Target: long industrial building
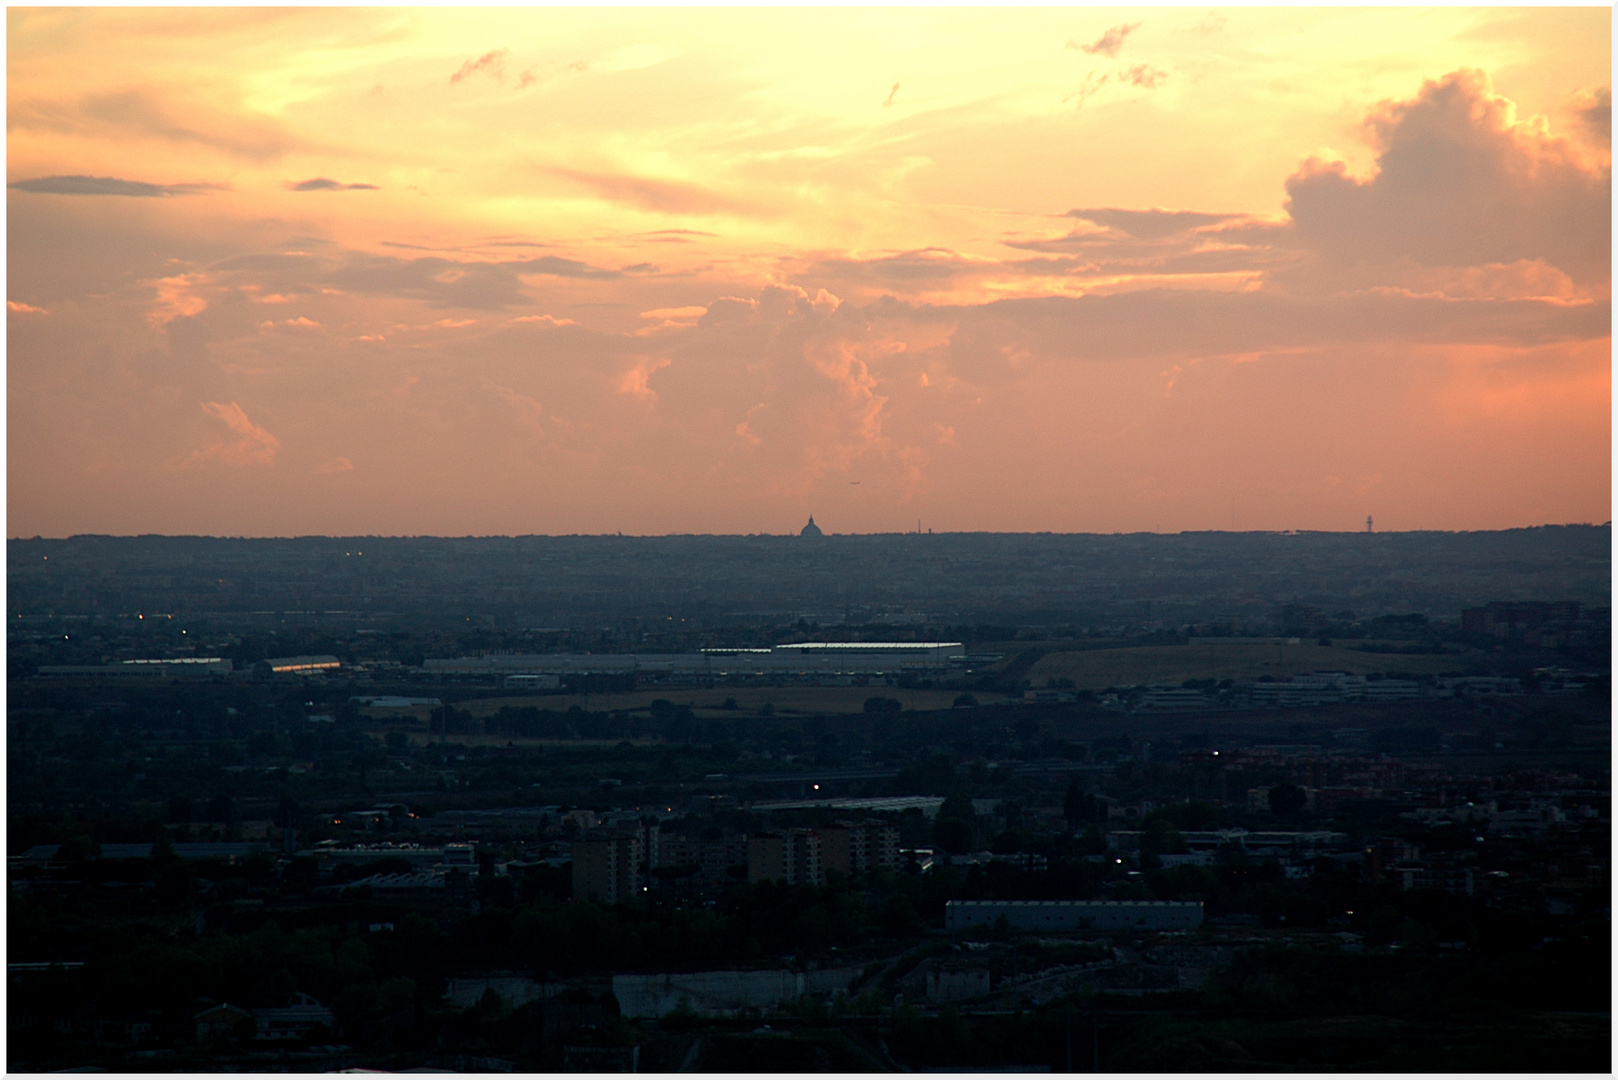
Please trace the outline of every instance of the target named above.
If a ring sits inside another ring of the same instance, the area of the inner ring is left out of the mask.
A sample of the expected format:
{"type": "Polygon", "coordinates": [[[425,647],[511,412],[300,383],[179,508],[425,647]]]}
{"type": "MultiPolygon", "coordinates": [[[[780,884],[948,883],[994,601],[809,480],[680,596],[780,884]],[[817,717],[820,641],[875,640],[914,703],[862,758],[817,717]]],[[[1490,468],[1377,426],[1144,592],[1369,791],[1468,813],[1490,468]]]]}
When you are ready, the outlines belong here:
{"type": "Polygon", "coordinates": [[[951,932],[979,926],[993,926],[1003,915],[1011,929],[1061,931],[1084,930],[1177,930],[1198,928],[1203,922],[1203,904],[1198,902],[1132,901],[950,901],[945,904],[946,930],[951,932]]]}
{"type": "Polygon", "coordinates": [[[215,657],[180,657],[152,659],[130,659],[99,665],[46,665],[39,667],[37,674],[42,677],[147,678],[165,678],[178,677],[191,678],[233,674],[234,666],[232,659],[215,657]]]}
{"type": "Polygon", "coordinates": [[[600,674],[611,673],[684,674],[717,676],[754,674],[883,674],[913,670],[946,669],[966,656],[964,645],[958,642],[809,642],[778,645],[768,649],[705,649],[695,653],[655,654],[491,654],[478,657],[424,660],[424,670],[441,674],[486,675],[600,674]]]}

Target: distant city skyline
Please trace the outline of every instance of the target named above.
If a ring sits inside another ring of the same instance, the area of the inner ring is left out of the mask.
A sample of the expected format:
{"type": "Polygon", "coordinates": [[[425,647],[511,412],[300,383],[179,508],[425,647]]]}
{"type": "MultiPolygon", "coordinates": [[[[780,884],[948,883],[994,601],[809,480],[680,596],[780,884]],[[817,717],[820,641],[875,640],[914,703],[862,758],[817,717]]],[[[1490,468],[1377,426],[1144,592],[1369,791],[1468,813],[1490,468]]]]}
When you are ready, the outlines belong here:
{"type": "Polygon", "coordinates": [[[1610,8],[675,9],[11,9],[8,19],[8,534],[393,535],[790,534],[813,518],[826,533],[1113,532],[1482,530],[1611,519],[1610,8]]]}

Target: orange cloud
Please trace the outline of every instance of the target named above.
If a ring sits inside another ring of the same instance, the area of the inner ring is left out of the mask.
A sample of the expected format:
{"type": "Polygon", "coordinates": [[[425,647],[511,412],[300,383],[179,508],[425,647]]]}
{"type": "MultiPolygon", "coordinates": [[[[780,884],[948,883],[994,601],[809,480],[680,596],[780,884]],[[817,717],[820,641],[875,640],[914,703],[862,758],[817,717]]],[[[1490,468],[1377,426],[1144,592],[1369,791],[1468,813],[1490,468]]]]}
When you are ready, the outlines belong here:
{"type": "Polygon", "coordinates": [[[530,396],[519,392],[509,387],[495,386],[497,394],[517,411],[519,422],[541,436],[545,434],[543,406],[537,400],[530,396]]]}
{"type": "Polygon", "coordinates": [[[1610,278],[1611,168],[1590,167],[1564,138],[1551,135],[1542,119],[1517,120],[1514,102],[1495,94],[1488,76],[1478,70],[1461,70],[1425,83],[1414,100],[1381,102],[1367,117],[1363,129],[1378,151],[1375,172],[1362,180],[1350,176],[1344,163],[1309,160],[1286,184],[1287,208],[1302,244],[1334,263],[1392,263],[1405,258],[1423,266],[1471,266],[1541,260],[1576,279],[1600,283],[1610,278]]]}
{"type": "Polygon", "coordinates": [[[752,216],[770,213],[753,201],[720,193],[686,180],[663,179],[618,172],[597,172],[556,166],[546,170],[554,175],[587,187],[606,200],[625,203],[650,211],[679,214],[702,215],[734,214],[752,216]]]}
{"type": "Polygon", "coordinates": [[[618,393],[638,397],[644,400],[655,401],[658,397],[657,393],[649,388],[648,381],[653,374],[672,363],[671,359],[664,357],[655,357],[641,360],[618,378],[616,385],[618,393]]]}
{"type": "Polygon", "coordinates": [[[707,308],[703,306],[685,306],[681,307],[659,308],[641,312],[638,316],[642,319],[658,319],[672,321],[685,321],[699,318],[707,313],[707,308]]]}
{"type": "Polygon", "coordinates": [[[487,73],[499,81],[503,80],[504,68],[504,59],[509,53],[509,49],[502,48],[489,51],[476,59],[466,61],[449,79],[450,84],[457,84],[472,75],[481,72],[487,73]]]}
{"type": "Polygon", "coordinates": [[[219,460],[231,465],[243,466],[272,464],[281,446],[278,438],[250,420],[238,403],[204,402],[201,406],[204,413],[221,421],[239,437],[235,440],[218,442],[191,455],[190,462],[197,463],[209,460],[219,460]]]}
{"type": "Polygon", "coordinates": [[[280,321],[266,321],[258,324],[260,330],[268,330],[281,327],[297,330],[316,329],[321,327],[321,323],[302,316],[280,321]]]}
{"type": "Polygon", "coordinates": [[[151,283],[157,289],[156,305],[147,315],[147,321],[155,327],[161,327],[178,318],[197,316],[208,308],[209,301],[197,292],[207,281],[206,275],[199,273],[189,273],[158,279],[151,283]]]}

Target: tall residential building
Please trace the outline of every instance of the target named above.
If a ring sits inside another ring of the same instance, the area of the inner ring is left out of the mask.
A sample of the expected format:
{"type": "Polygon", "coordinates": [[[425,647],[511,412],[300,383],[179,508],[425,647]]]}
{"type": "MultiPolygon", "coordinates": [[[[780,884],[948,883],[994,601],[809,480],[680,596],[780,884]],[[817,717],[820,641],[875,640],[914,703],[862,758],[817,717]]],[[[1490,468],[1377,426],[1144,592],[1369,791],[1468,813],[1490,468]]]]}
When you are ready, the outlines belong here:
{"type": "Polygon", "coordinates": [[[878,820],[867,820],[862,822],[842,821],[815,830],[821,838],[822,865],[826,871],[835,871],[850,876],[874,868],[895,868],[898,863],[898,826],[878,820]]]}
{"type": "Polygon", "coordinates": [[[578,900],[595,900],[604,904],[614,904],[626,901],[640,893],[643,883],[644,848],[640,832],[629,830],[597,829],[584,834],[573,842],[573,899],[578,900]]]}
{"type": "Polygon", "coordinates": [[[818,886],[824,883],[821,839],[815,830],[797,828],[755,835],[748,839],[748,882],[783,881],[789,884],[805,884],[818,886]]]}
{"type": "Polygon", "coordinates": [[[659,855],[651,864],[654,870],[653,880],[649,883],[654,890],[703,896],[717,896],[726,885],[738,879],[730,871],[739,866],[744,872],[748,861],[748,839],[744,836],[728,836],[720,839],[693,840],[676,837],[662,837],[659,855]],[[667,872],[655,873],[660,868],[667,872]]]}
{"type": "Polygon", "coordinates": [[[869,864],[866,831],[850,822],[837,822],[832,827],[817,829],[821,839],[823,867],[828,871],[835,871],[845,876],[850,876],[865,868],[869,864]]]}
{"type": "Polygon", "coordinates": [[[825,873],[833,870],[848,877],[874,868],[896,868],[898,864],[899,831],[897,825],[877,820],[839,821],[830,826],[788,829],[754,835],[747,842],[748,881],[784,881],[790,884],[824,885],[825,873]]]}

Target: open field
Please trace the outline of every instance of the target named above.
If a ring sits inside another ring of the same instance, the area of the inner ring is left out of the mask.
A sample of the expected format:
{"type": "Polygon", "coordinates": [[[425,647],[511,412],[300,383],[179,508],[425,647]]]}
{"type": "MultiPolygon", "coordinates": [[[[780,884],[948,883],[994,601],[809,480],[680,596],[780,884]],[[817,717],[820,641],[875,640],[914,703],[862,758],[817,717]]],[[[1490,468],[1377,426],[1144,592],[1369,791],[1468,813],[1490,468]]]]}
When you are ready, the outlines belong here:
{"type": "MultiPolygon", "coordinates": [[[[725,717],[739,712],[755,712],[764,704],[772,704],[777,715],[785,713],[822,714],[862,713],[865,701],[872,696],[895,698],[907,709],[929,710],[950,708],[960,690],[911,690],[885,686],[862,686],[840,687],[805,686],[801,687],[752,687],[666,688],[621,693],[550,695],[527,695],[484,699],[460,703],[456,707],[477,716],[491,715],[505,705],[564,711],[575,705],[588,711],[605,711],[643,709],[659,698],[677,705],[690,705],[699,717],[725,717]],[[728,697],[737,701],[736,711],[721,708],[728,697]]],[[[973,691],[982,705],[1005,699],[1003,695],[973,691]]]]}
{"type": "MultiPolygon", "coordinates": [[[[862,714],[866,699],[877,696],[899,699],[906,709],[933,710],[951,707],[960,690],[911,690],[885,686],[805,687],[766,687],[666,688],[620,693],[503,696],[452,703],[456,709],[481,718],[497,713],[504,706],[564,712],[574,706],[593,712],[645,709],[655,700],[664,699],[678,705],[689,705],[700,718],[720,718],[753,713],[766,704],[772,704],[776,715],[811,714],[862,714]],[[736,700],[736,709],[722,708],[727,698],[736,700]]],[[[399,708],[368,708],[360,711],[371,720],[399,724],[410,722],[426,727],[432,709],[424,705],[399,708]]],[[[991,692],[973,691],[982,705],[1004,700],[1006,696],[991,692]]]]}
{"type": "Polygon", "coordinates": [[[1188,679],[1220,679],[1251,680],[1267,674],[1281,679],[1318,670],[1336,670],[1359,674],[1397,671],[1424,675],[1464,671],[1469,661],[1465,655],[1414,655],[1362,652],[1355,648],[1324,646],[1309,641],[1292,646],[1251,642],[1200,642],[1193,644],[1050,653],[1035,663],[1026,676],[1034,687],[1044,687],[1048,679],[1070,678],[1079,689],[1099,690],[1109,686],[1178,685],[1188,679]]]}
{"type": "Polygon", "coordinates": [[[606,739],[560,739],[511,735],[463,734],[459,733],[429,735],[424,731],[407,732],[409,745],[418,747],[432,743],[443,745],[528,748],[557,747],[579,750],[616,748],[627,742],[637,747],[666,745],[663,739],[650,737],[606,739]]]}

